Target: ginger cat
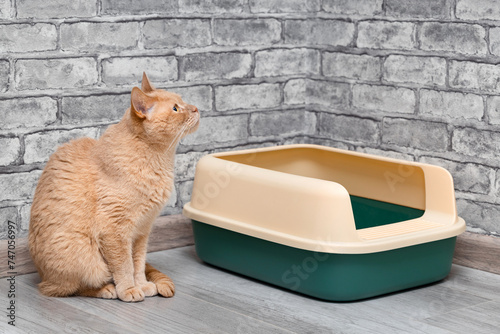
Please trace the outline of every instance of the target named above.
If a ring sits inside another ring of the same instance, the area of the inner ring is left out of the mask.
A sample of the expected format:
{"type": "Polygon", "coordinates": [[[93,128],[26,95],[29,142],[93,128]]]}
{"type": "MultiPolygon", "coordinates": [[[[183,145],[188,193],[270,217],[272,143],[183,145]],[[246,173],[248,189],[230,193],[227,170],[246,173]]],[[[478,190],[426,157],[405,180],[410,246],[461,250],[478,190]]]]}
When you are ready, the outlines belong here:
{"type": "Polygon", "coordinates": [[[170,298],[174,293],[174,285],[171,279],[145,262],[148,239],[152,224],[169,198],[173,185],[175,151],[178,141],[184,136],[197,130],[200,116],[196,107],[185,103],[179,95],[153,88],[144,72],[141,89],[134,87],[131,93],[131,105],[120,122],[109,127],[100,139],[80,138],[61,146],[50,158],[38,182],[31,210],[29,237],[30,252],[42,281],[39,285],[40,292],[47,296],[64,296],[77,295],[112,299],[117,298],[129,302],[141,301],[146,296],[162,295],[170,298]]]}

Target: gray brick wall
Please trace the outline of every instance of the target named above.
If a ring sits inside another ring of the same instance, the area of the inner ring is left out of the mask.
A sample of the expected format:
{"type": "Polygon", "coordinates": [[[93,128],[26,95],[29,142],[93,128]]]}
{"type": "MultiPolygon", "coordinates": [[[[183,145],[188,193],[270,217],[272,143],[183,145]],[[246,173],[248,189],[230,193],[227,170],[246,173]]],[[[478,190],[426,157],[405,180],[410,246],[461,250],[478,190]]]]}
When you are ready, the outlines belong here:
{"type": "Polygon", "coordinates": [[[0,0],[0,239],[5,238],[5,221],[12,220],[18,224],[19,237],[27,234],[30,205],[37,180],[49,156],[60,143],[84,135],[96,138],[111,124],[118,121],[127,107],[131,88],[138,83],[145,69],[155,85],[178,93],[201,110],[203,120],[199,132],[184,139],[178,149],[175,192],[162,214],[177,214],[189,199],[196,161],[205,154],[223,150],[295,143],[313,143],[441,165],[449,169],[454,177],[460,215],[466,218],[470,231],[500,236],[500,127],[500,8],[494,0],[287,0],[174,0],[170,1],[94,0],[62,1],[0,0]]]}

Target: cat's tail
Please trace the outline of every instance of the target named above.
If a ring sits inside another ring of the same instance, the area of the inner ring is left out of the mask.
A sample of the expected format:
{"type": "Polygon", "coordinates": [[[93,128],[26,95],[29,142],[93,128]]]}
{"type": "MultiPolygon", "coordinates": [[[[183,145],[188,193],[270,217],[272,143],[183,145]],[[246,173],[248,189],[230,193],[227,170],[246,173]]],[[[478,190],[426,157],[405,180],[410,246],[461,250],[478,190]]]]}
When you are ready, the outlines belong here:
{"type": "Polygon", "coordinates": [[[165,297],[172,297],[175,292],[175,287],[173,282],[171,278],[156,269],[148,263],[146,263],[145,272],[147,280],[152,282],[156,284],[159,294],[165,297]]]}

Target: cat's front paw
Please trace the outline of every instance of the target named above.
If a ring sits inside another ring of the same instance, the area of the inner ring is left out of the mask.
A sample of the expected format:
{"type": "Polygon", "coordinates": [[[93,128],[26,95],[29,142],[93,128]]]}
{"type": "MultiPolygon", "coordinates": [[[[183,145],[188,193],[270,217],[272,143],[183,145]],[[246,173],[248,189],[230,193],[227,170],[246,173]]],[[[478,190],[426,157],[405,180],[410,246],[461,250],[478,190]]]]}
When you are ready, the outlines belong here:
{"type": "Polygon", "coordinates": [[[165,297],[172,297],[175,293],[175,286],[172,280],[168,278],[164,278],[155,283],[159,294],[165,297]]]}
{"type": "Polygon", "coordinates": [[[151,282],[147,282],[139,285],[140,289],[143,291],[145,296],[148,297],[157,295],[158,293],[157,287],[155,283],[151,282]]]}
{"type": "Polygon", "coordinates": [[[117,294],[119,299],[126,302],[138,302],[144,300],[145,296],[143,290],[137,287],[133,287],[127,289],[121,290],[117,290],[117,294]]]}

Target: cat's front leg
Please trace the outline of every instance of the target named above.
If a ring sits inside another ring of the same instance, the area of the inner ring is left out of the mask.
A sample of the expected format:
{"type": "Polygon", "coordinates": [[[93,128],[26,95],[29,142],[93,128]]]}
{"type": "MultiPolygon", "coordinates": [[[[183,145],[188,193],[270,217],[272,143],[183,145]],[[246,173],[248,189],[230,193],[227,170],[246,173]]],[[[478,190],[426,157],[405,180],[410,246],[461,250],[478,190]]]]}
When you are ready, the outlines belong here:
{"type": "Polygon", "coordinates": [[[133,245],[133,255],[134,271],[134,278],[136,286],[140,288],[144,292],[145,296],[154,296],[158,294],[158,291],[155,283],[147,281],[145,273],[146,256],[147,250],[148,235],[140,235],[135,241],[133,245]]]}
{"type": "Polygon", "coordinates": [[[141,288],[136,286],[134,276],[134,267],[132,255],[132,243],[131,238],[125,236],[120,233],[106,234],[101,236],[101,247],[102,253],[112,274],[115,285],[118,298],[127,302],[135,302],[144,300],[144,293],[141,288]]]}

